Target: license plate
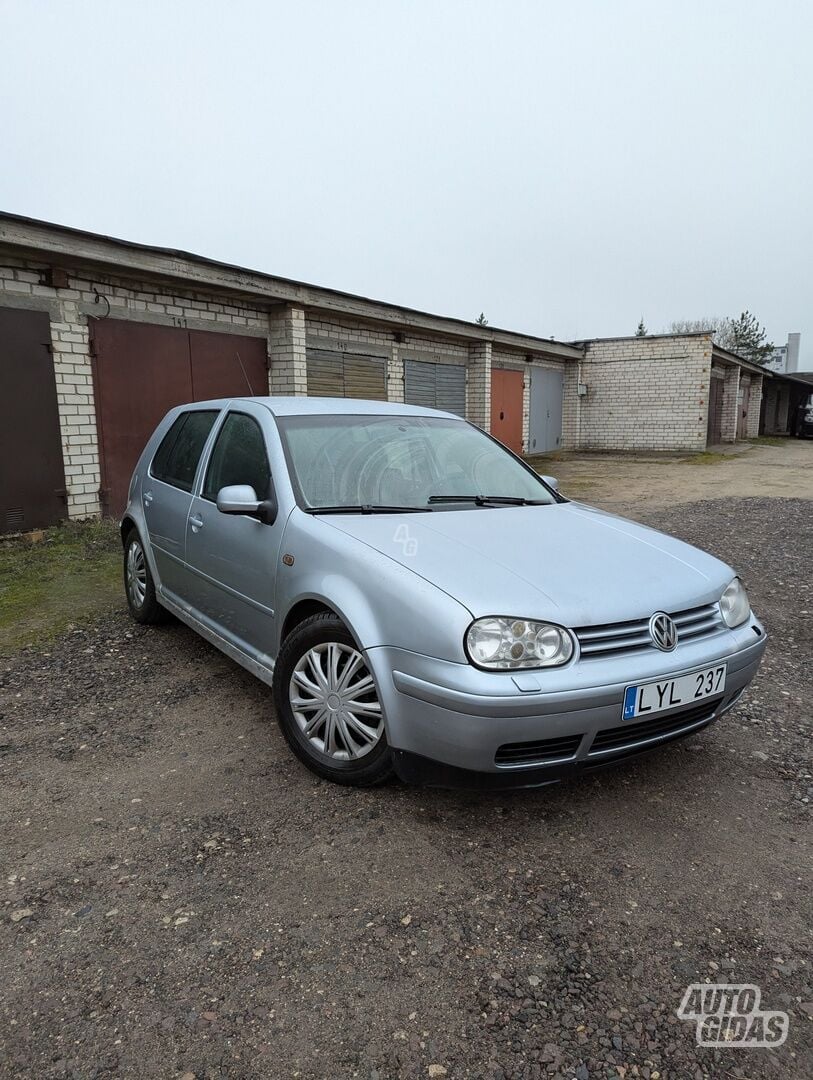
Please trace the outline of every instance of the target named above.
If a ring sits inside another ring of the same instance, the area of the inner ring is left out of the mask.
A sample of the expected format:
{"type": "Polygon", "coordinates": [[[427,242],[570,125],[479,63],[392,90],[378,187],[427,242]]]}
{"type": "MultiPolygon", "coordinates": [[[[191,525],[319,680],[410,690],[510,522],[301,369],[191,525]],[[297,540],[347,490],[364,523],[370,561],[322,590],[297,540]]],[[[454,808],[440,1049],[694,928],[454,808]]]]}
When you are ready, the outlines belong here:
{"type": "Polygon", "coordinates": [[[633,718],[647,716],[690,704],[706,697],[720,693],[724,690],[726,678],[726,664],[722,664],[675,678],[627,687],[625,691],[623,709],[623,719],[628,720],[633,718]]]}

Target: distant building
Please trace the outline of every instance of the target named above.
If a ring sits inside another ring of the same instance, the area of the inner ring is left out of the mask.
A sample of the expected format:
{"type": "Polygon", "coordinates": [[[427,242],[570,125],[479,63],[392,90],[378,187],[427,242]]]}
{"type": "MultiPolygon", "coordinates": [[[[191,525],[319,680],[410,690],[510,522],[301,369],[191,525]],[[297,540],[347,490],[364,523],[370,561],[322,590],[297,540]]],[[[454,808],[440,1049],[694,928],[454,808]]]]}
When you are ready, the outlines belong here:
{"type": "Polygon", "coordinates": [[[788,333],[787,344],[777,347],[773,355],[767,362],[767,366],[777,373],[784,374],[791,374],[798,371],[800,343],[800,333],[788,333]]]}

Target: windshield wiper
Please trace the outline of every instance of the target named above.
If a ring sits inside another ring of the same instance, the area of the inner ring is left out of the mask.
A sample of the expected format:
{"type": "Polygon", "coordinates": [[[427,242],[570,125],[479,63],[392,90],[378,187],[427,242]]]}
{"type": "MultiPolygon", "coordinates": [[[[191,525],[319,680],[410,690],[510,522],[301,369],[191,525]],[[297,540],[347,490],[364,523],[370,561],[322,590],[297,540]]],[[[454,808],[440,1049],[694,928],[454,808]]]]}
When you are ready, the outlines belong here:
{"type": "Polygon", "coordinates": [[[322,514],[358,513],[363,514],[392,513],[418,513],[431,512],[431,507],[404,506],[380,504],[360,504],[352,505],[321,506],[306,508],[305,512],[313,515],[322,514]]]}
{"type": "Polygon", "coordinates": [[[548,505],[547,500],[533,500],[520,497],[492,495],[433,495],[428,498],[428,503],[453,502],[473,502],[476,506],[503,505],[548,505]]]}

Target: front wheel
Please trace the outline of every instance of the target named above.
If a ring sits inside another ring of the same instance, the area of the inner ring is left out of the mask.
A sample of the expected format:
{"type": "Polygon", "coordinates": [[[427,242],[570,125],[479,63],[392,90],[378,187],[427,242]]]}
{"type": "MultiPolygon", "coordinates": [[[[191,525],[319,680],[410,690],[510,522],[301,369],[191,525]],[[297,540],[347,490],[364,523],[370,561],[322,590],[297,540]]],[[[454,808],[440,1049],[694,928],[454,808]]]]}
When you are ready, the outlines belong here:
{"type": "Polygon", "coordinates": [[[137,530],[133,527],[127,536],[124,548],[124,582],[128,608],[133,619],[142,624],[157,624],[167,620],[169,614],[157,601],[154,584],[142,542],[137,530]]]}
{"type": "Polygon", "coordinates": [[[341,784],[370,786],[384,782],[392,773],[391,757],[385,734],[383,711],[372,674],[362,653],[342,621],[335,615],[323,612],[300,623],[284,641],[274,671],[274,698],[278,721],[288,744],[299,759],[318,775],[341,784]]]}

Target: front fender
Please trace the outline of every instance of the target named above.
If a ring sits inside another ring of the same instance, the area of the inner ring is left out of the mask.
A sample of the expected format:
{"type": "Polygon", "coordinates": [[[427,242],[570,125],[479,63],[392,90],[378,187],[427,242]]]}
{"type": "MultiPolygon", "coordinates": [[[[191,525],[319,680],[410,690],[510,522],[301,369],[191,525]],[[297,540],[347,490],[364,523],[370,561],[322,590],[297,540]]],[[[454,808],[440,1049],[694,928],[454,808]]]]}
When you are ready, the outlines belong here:
{"type": "Polygon", "coordinates": [[[360,541],[326,525],[317,518],[293,513],[286,528],[282,550],[294,559],[293,565],[280,564],[277,582],[277,626],[281,628],[293,606],[304,600],[317,601],[336,611],[364,650],[382,646],[397,647],[451,661],[465,662],[464,636],[473,616],[461,603],[419,575],[360,541]]]}

